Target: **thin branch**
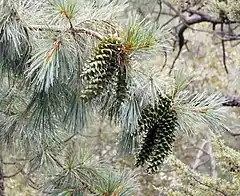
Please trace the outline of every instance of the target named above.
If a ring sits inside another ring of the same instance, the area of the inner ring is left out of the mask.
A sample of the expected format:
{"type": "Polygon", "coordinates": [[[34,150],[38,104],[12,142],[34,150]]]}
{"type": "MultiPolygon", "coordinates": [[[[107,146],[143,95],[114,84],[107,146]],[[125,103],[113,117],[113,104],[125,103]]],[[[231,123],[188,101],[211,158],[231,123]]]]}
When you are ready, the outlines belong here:
{"type": "Polygon", "coordinates": [[[192,169],[195,170],[196,170],[196,169],[201,161],[201,158],[204,152],[203,152],[205,145],[206,147],[207,142],[208,141],[204,140],[199,148],[200,148],[196,156],[196,158],[194,164],[192,165],[192,169]]]}
{"type": "Polygon", "coordinates": [[[17,163],[15,162],[3,162],[4,165],[15,165],[17,163]]]}
{"type": "Polygon", "coordinates": [[[184,13],[188,13],[187,15],[180,13],[168,2],[164,0],[162,0],[162,3],[166,5],[172,11],[176,14],[175,16],[180,18],[182,22],[176,27],[177,31],[178,43],[178,48],[179,46],[178,52],[172,64],[169,73],[170,75],[172,71],[176,62],[180,55],[185,42],[184,32],[191,26],[195,24],[198,24],[204,22],[210,23],[213,25],[214,29],[217,24],[222,24],[222,32],[220,38],[221,40],[222,38],[223,59],[223,63],[226,71],[228,74],[226,63],[225,48],[224,41],[238,40],[240,37],[239,35],[230,35],[228,34],[232,32],[224,33],[223,32],[223,25],[226,24],[229,26],[231,24],[235,24],[239,21],[229,21],[231,20],[224,21],[220,18],[215,18],[205,13],[198,10],[194,10],[187,8],[189,9],[184,10],[184,13]],[[189,16],[190,13],[190,18],[189,16]]]}
{"type": "Polygon", "coordinates": [[[84,33],[88,35],[92,36],[100,40],[103,40],[103,36],[99,33],[95,31],[88,29],[84,28],[80,28],[78,29],[74,29],[74,32],[79,33],[84,33]]]}
{"type": "MultiPolygon", "coordinates": [[[[218,193],[221,193],[221,195],[228,196],[228,194],[227,194],[223,191],[219,189],[217,188],[219,187],[213,186],[214,185],[210,182],[211,183],[204,183],[201,179],[201,176],[193,170],[187,166],[187,170],[190,172],[187,174],[187,176],[189,180],[193,179],[194,180],[198,183],[204,186],[209,188],[209,189],[213,190],[218,193]],[[199,177],[200,179],[198,179],[199,177]]],[[[180,166],[179,169],[181,168],[182,169],[180,166]]]]}
{"type": "MultiPolygon", "coordinates": [[[[225,70],[227,74],[229,73],[228,70],[226,63],[226,57],[225,44],[224,40],[221,40],[222,50],[223,58],[223,62],[225,70]]],[[[223,28],[224,26],[222,22],[221,26],[221,30],[222,34],[224,30],[223,28]]]]}
{"type": "Polygon", "coordinates": [[[165,66],[166,68],[167,62],[167,53],[165,49],[164,52],[164,62],[161,70],[164,70],[165,66]]]}
{"type": "Polygon", "coordinates": [[[164,28],[166,26],[171,22],[179,16],[175,15],[172,17],[166,22],[162,25],[161,24],[161,28],[160,29],[164,28]]]}
{"type": "Polygon", "coordinates": [[[162,11],[162,4],[161,0],[158,0],[157,3],[159,6],[159,10],[156,20],[158,22],[160,18],[162,11]]]}
{"type": "Polygon", "coordinates": [[[21,167],[23,168],[21,168],[16,172],[14,174],[8,175],[4,175],[4,178],[12,178],[16,176],[20,173],[21,173],[24,168],[24,166],[21,167]]]}
{"type": "Polygon", "coordinates": [[[234,133],[228,130],[226,130],[231,136],[235,137],[240,136],[240,133],[234,133]]]}
{"type": "Polygon", "coordinates": [[[53,25],[49,26],[48,24],[48,26],[38,25],[33,25],[29,26],[30,31],[31,30],[46,31],[53,31],[59,33],[65,32],[74,33],[83,33],[94,37],[100,40],[104,39],[103,38],[103,36],[99,33],[95,31],[85,28],[71,28],[70,30],[66,30],[61,28],[59,28],[53,25]]]}
{"type": "Polygon", "coordinates": [[[236,107],[240,107],[240,98],[238,97],[226,96],[227,100],[224,104],[223,102],[223,106],[236,107]]]}
{"type": "Polygon", "coordinates": [[[163,0],[160,1],[164,4],[177,15],[181,14],[175,9],[176,8],[172,5],[170,5],[172,4],[167,1],[163,0]]]}
{"type": "Polygon", "coordinates": [[[206,15],[202,16],[196,15],[194,15],[188,18],[185,17],[183,22],[179,27],[177,31],[178,39],[178,48],[179,46],[178,52],[174,60],[170,69],[169,73],[170,75],[172,71],[176,62],[180,55],[183,47],[185,43],[185,40],[184,33],[189,27],[189,26],[200,23],[205,22],[207,22],[212,21],[215,25],[218,21],[214,21],[214,23],[213,20],[210,16],[206,15]]]}
{"type": "Polygon", "coordinates": [[[77,134],[83,137],[94,138],[96,138],[100,135],[96,134],[98,135],[88,135],[80,133],[77,134]]]}
{"type": "Polygon", "coordinates": [[[59,162],[61,161],[59,161],[51,154],[48,155],[55,161],[55,162],[59,167],[64,168],[62,164],[59,162]]]}
{"type": "Polygon", "coordinates": [[[216,188],[214,188],[210,185],[204,183],[197,179],[194,175],[195,174],[191,175],[192,179],[193,179],[200,184],[214,190],[219,193],[220,193],[225,196],[228,196],[226,193],[216,188]]]}

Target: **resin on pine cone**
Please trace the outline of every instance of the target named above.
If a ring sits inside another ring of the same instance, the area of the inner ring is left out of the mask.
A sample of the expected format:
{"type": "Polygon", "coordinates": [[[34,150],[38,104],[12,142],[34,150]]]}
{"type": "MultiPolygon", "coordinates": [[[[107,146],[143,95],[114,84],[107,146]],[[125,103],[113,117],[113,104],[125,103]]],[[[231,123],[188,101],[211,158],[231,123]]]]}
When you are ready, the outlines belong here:
{"type": "Polygon", "coordinates": [[[101,94],[108,85],[114,85],[116,82],[116,78],[118,74],[123,74],[121,70],[125,70],[120,66],[124,66],[123,60],[125,55],[123,51],[123,45],[119,38],[112,36],[108,36],[100,42],[88,64],[84,68],[82,74],[83,84],[83,88],[81,93],[81,97],[85,100],[90,100],[96,97],[101,94]]]}
{"type": "Polygon", "coordinates": [[[172,102],[169,98],[160,96],[160,98],[155,105],[148,105],[143,111],[140,120],[139,120],[137,133],[141,138],[141,145],[138,153],[136,159],[136,166],[143,166],[147,163],[147,169],[149,173],[153,173],[157,171],[171,151],[173,143],[175,140],[175,129],[177,120],[177,116],[175,112],[172,107],[172,102]]]}

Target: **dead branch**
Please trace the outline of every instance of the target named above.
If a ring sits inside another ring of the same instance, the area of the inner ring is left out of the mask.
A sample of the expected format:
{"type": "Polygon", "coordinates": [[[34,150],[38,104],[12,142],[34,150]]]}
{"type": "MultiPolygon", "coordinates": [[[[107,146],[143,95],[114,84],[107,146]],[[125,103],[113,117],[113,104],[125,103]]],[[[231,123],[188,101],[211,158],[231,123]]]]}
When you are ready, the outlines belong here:
{"type": "Polygon", "coordinates": [[[240,98],[238,97],[226,96],[226,102],[222,104],[224,105],[222,106],[235,107],[240,107],[240,98]]]}
{"type": "Polygon", "coordinates": [[[171,10],[171,12],[175,14],[170,20],[170,21],[174,18],[179,18],[180,20],[180,24],[179,24],[172,29],[176,29],[176,35],[178,43],[178,52],[170,68],[169,75],[172,71],[176,62],[180,56],[182,49],[186,42],[185,39],[184,33],[187,29],[191,29],[191,26],[202,23],[208,23],[212,25],[213,27],[213,31],[209,32],[210,33],[217,34],[219,39],[221,40],[223,55],[223,62],[226,73],[228,73],[226,62],[225,45],[224,41],[229,41],[240,40],[240,35],[238,34],[234,34],[233,29],[232,27],[231,29],[231,24],[235,24],[239,22],[235,21],[227,20],[224,20],[220,17],[214,17],[212,16],[208,13],[203,12],[199,10],[195,10],[190,7],[180,12],[170,3],[168,1],[162,0],[161,2],[167,7],[171,10]],[[221,25],[221,32],[215,32],[216,28],[216,25],[221,25]],[[223,26],[227,25],[228,26],[228,30],[229,31],[225,32],[223,26]]]}

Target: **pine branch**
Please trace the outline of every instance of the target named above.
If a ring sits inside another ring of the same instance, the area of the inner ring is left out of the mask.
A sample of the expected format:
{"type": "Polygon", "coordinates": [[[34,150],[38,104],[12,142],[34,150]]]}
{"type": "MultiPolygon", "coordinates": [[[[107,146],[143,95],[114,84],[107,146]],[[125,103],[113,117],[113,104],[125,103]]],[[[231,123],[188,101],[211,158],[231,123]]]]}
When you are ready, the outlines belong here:
{"type": "Polygon", "coordinates": [[[138,189],[138,184],[136,181],[136,174],[130,170],[125,169],[121,170],[106,169],[102,170],[101,175],[104,177],[95,185],[94,186],[98,193],[102,195],[119,195],[126,196],[133,195],[135,194],[137,189],[138,189]]]}
{"type": "Polygon", "coordinates": [[[43,25],[32,25],[28,27],[30,30],[39,31],[45,31],[61,33],[66,32],[73,34],[78,34],[78,33],[82,34],[86,34],[90,36],[92,36],[100,40],[104,39],[103,38],[103,36],[97,32],[86,28],[71,28],[67,30],[62,28],[56,27],[58,26],[50,25],[45,26],[43,25]]]}

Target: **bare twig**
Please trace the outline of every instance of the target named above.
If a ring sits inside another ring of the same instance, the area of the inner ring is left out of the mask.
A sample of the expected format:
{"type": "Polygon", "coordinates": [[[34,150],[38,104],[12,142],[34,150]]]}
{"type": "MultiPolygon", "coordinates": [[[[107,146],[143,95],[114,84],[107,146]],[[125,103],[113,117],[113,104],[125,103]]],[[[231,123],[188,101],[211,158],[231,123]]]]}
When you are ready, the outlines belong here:
{"type": "Polygon", "coordinates": [[[170,75],[172,71],[176,62],[180,56],[183,47],[185,43],[185,40],[184,33],[187,29],[191,29],[191,25],[198,24],[204,22],[212,24],[213,28],[213,31],[208,33],[214,33],[215,35],[215,28],[217,24],[221,24],[221,34],[218,35],[221,40],[223,52],[223,60],[224,68],[228,74],[228,70],[226,64],[226,55],[224,42],[227,41],[240,40],[240,35],[236,34],[233,33],[233,29],[229,26],[232,24],[235,24],[239,21],[223,20],[221,19],[223,18],[217,18],[213,17],[207,13],[197,10],[191,9],[191,7],[189,7],[181,12],[175,9],[175,7],[170,3],[168,1],[162,0],[162,3],[170,9],[175,14],[167,23],[167,24],[173,20],[174,19],[178,17],[180,18],[181,23],[173,28],[177,28],[177,32],[176,32],[178,40],[178,52],[172,64],[169,73],[170,75]],[[228,29],[231,29],[227,32],[223,32],[223,27],[225,24],[228,25],[228,29]]]}
{"type": "Polygon", "coordinates": [[[156,19],[157,23],[159,21],[162,11],[162,4],[161,0],[158,0],[157,3],[159,6],[159,12],[156,19]]]}
{"type": "MultiPolygon", "coordinates": [[[[225,44],[224,40],[221,40],[222,50],[223,58],[223,62],[225,70],[227,74],[229,73],[228,70],[226,63],[226,57],[225,44]]],[[[221,27],[221,32],[223,33],[224,30],[223,29],[224,26],[222,22],[221,27]]]]}
{"type": "Polygon", "coordinates": [[[18,170],[18,171],[13,174],[9,175],[4,175],[4,178],[12,178],[16,176],[21,173],[24,168],[24,165],[23,167],[18,170]]]}
{"type": "Polygon", "coordinates": [[[228,196],[226,193],[221,190],[218,189],[213,187],[212,186],[205,183],[204,183],[198,179],[196,179],[198,178],[193,175],[195,174],[191,175],[192,180],[193,179],[200,184],[204,186],[208,187],[213,190],[219,193],[220,193],[224,196],[228,196]]]}
{"type": "Polygon", "coordinates": [[[168,25],[168,24],[178,17],[179,16],[175,15],[168,20],[168,21],[161,25],[161,29],[168,25]]]}
{"type": "Polygon", "coordinates": [[[167,64],[167,53],[165,49],[164,51],[164,62],[162,67],[162,71],[164,69],[167,64]]]}
{"type": "Polygon", "coordinates": [[[235,137],[240,136],[240,133],[234,133],[228,130],[226,130],[228,134],[229,133],[231,136],[235,137]]]}
{"type": "Polygon", "coordinates": [[[223,106],[236,107],[240,107],[240,98],[238,97],[226,96],[227,101],[223,103],[223,106]]]}

